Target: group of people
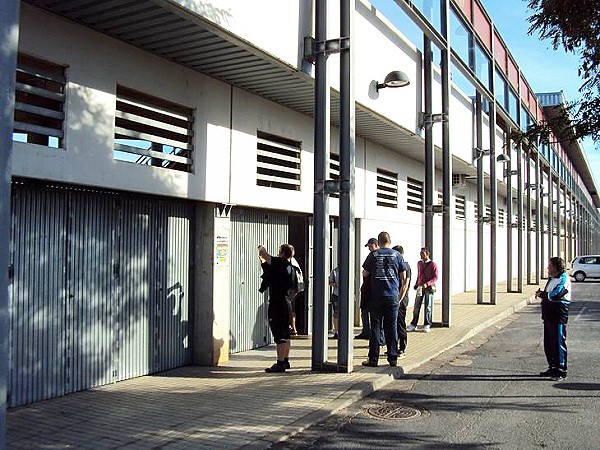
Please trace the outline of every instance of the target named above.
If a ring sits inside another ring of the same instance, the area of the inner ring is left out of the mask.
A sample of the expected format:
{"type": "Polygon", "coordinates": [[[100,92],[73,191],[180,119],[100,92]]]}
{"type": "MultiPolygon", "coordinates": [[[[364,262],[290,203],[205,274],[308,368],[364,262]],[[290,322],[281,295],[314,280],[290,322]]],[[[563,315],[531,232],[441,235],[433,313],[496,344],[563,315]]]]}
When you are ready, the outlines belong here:
{"type": "MultiPolygon", "coordinates": [[[[429,332],[432,324],[433,297],[438,274],[437,265],[430,258],[428,247],[421,248],[416,281],[413,287],[416,291],[415,306],[411,323],[406,327],[406,309],[408,305],[408,294],[412,276],[410,266],[403,257],[404,250],[401,246],[391,247],[391,238],[387,232],[380,232],[377,239],[371,238],[366,244],[370,252],[363,264],[363,280],[360,305],[363,330],[356,338],[369,338],[368,359],[363,362],[363,366],[378,367],[381,346],[387,346],[387,361],[391,367],[397,366],[397,360],[405,355],[407,344],[407,332],[416,331],[422,305],[425,305],[423,332],[429,332]]],[[[263,271],[260,293],[269,288],[268,320],[276,344],[277,360],[266,372],[284,372],[290,368],[289,357],[292,326],[292,312],[291,301],[303,288],[302,272],[294,257],[294,247],[289,244],[281,244],[277,256],[271,256],[263,245],[258,247],[258,255],[263,271]]],[[[567,359],[566,328],[571,297],[571,281],[565,270],[565,263],[560,257],[554,257],[549,259],[548,268],[549,277],[544,290],[538,289],[536,296],[541,299],[542,318],[544,325],[544,349],[549,367],[539,375],[555,380],[567,377],[567,359]]],[[[337,287],[337,272],[334,268],[329,278],[330,286],[337,287]]]]}
{"type": "Polygon", "coordinates": [[[422,246],[417,267],[417,277],[413,287],[417,292],[412,321],[407,328],[406,323],[406,313],[409,300],[409,289],[412,277],[411,267],[404,258],[404,251],[402,246],[391,247],[391,238],[387,232],[380,232],[377,239],[371,238],[366,244],[370,252],[363,264],[363,283],[361,287],[361,315],[363,322],[363,331],[356,338],[369,338],[369,348],[368,359],[361,364],[375,368],[379,362],[380,347],[385,345],[387,349],[387,359],[390,366],[396,366],[398,359],[405,356],[407,345],[407,331],[416,331],[422,305],[425,305],[424,331],[429,333],[432,323],[433,295],[438,276],[437,265],[430,258],[430,250],[422,246]]]}

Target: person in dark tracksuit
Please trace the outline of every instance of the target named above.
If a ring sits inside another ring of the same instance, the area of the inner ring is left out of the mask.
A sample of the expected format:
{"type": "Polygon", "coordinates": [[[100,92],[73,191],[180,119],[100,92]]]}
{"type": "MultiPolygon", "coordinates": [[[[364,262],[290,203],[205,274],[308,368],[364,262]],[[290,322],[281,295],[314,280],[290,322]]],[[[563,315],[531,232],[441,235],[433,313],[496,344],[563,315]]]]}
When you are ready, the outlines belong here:
{"type": "Polygon", "coordinates": [[[544,325],[544,349],[548,364],[548,369],[540,373],[540,376],[548,376],[555,380],[564,379],[567,375],[567,343],[566,345],[568,315],[571,298],[571,281],[565,270],[565,265],[563,259],[558,257],[549,258],[548,268],[549,278],[544,289],[536,291],[536,296],[541,299],[542,318],[544,325]]]}

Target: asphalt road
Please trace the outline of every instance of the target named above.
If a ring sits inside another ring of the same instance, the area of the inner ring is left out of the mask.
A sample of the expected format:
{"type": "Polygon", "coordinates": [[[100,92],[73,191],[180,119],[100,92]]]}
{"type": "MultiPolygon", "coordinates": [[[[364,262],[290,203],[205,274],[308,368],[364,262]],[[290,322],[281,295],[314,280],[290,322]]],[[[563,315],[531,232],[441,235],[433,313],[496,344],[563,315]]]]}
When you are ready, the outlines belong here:
{"type": "Polygon", "coordinates": [[[372,449],[413,448],[424,449],[459,448],[463,449],[498,448],[591,449],[600,448],[600,314],[600,281],[573,283],[574,296],[567,333],[569,371],[566,380],[554,381],[537,375],[546,368],[539,305],[531,305],[497,326],[487,330],[469,342],[464,343],[372,395],[286,441],[274,445],[273,449],[372,449]]]}

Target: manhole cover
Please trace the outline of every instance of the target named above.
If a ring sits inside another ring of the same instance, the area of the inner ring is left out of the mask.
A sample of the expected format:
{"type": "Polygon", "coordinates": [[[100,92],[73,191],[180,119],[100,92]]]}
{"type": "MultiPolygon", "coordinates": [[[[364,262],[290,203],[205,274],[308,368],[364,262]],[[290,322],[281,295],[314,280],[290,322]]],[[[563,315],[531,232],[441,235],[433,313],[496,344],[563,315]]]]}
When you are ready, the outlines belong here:
{"type": "Polygon", "coordinates": [[[367,409],[368,414],[378,419],[389,420],[405,420],[416,419],[424,416],[425,411],[412,405],[406,405],[394,403],[384,403],[379,405],[371,407],[367,409]]]}

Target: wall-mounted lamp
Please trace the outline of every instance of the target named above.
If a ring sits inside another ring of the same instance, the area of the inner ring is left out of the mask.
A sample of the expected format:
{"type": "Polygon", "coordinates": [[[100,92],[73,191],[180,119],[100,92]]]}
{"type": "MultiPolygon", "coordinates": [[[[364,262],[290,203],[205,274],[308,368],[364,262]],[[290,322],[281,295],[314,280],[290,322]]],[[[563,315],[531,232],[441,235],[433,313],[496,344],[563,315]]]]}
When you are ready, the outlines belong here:
{"type": "Polygon", "coordinates": [[[406,86],[410,84],[410,80],[404,72],[400,71],[392,71],[386,75],[386,76],[382,84],[375,80],[372,80],[369,86],[369,92],[368,94],[370,98],[376,100],[379,96],[379,90],[387,87],[392,88],[402,87],[406,86]]]}
{"type": "MultiPolygon", "coordinates": [[[[491,150],[489,149],[482,149],[475,147],[473,150],[473,162],[474,162],[480,159],[484,156],[490,154],[491,150]]],[[[510,162],[510,158],[507,154],[503,153],[500,153],[496,158],[496,162],[499,163],[506,163],[510,162]]]]}
{"type": "Polygon", "coordinates": [[[388,73],[385,78],[383,83],[376,82],[376,90],[382,89],[388,87],[393,88],[402,87],[406,86],[410,84],[410,80],[404,72],[400,71],[393,71],[388,73]]]}

